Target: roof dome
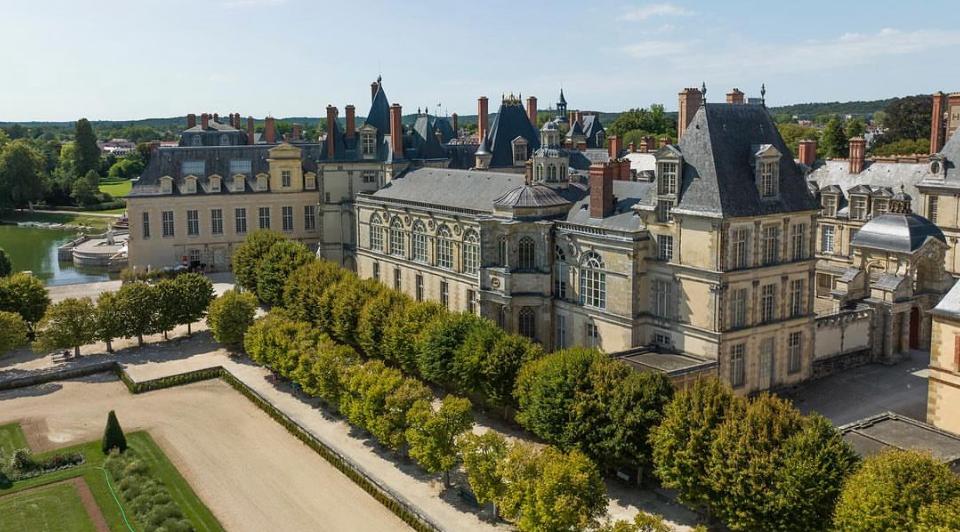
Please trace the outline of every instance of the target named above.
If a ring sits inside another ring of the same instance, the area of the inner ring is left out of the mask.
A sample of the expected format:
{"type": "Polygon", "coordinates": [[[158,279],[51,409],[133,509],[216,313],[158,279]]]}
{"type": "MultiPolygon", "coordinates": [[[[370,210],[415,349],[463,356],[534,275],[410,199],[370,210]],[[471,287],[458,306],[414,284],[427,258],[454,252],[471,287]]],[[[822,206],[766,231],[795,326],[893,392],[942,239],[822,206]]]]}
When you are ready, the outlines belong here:
{"type": "Polygon", "coordinates": [[[875,217],[861,228],[853,238],[850,245],[896,252],[911,253],[917,250],[931,237],[946,243],[943,233],[937,226],[924,217],[911,213],[891,213],[875,217]]]}
{"type": "Polygon", "coordinates": [[[553,121],[547,121],[541,129],[543,131],[556,131],[559,129],[558,128],[557,124],[553,121]]]}
{"type": "Polygon", "coordinates": [[[551,207],[570,204],[570,202],[562,197],[549,187],[537,184],[539,185],[522,185],[509,190],[493,202],[495,207],[518,208],[534,208],[551,207]]]}

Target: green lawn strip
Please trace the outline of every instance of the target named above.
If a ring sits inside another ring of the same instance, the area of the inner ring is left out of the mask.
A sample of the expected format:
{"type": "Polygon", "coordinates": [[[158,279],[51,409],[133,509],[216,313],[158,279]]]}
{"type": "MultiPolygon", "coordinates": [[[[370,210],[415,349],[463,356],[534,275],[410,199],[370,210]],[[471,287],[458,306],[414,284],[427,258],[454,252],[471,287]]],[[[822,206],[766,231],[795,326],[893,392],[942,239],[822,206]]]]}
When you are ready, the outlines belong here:
{"type": "Polygon", "coordinates": [[[100,183],[99,188],[100,192],[104,192],[109,194],[116,199],[127,195],[130,191],[132,187],[132,180],[125,180],[123,181],[108,183],[100,183]]]}
{"type": "Polygon", "coordinates": [[[0,425],[0,454],[10,455],[14,450],[28,447],[23,431],[18,423],[10,423],[12,424],[0,425]]]}
{"type": "Polygon", "coordinates": [[[102,230],[106,230],[110,223],[114,222],[114,218],[93,216],[86,216],[83,212],[71,213],[45,213],[33,212],[35,213],[17,211],[13,212],[8,211],[0,213],[0,220],[7,222],[32,222],[68,224],[89,226],[95,229],[102,230]]]}
{"type": "Polygon", "coordinates": [[[0,497],[0,532],[40,531],[61,532],[78,532],[95,531],[95,528],[73,484],[59,484],[37,488],[33,490],[0,497]]]}
{"type": "Polygon", "coordinates": [[[199,498],[179,472],[153,440],[147,432],[135,432],[126,435],[129,447],[135,450],[138,456],[148,464],[151,476],[160,479],[169,491],[171,496],[186,518],[190,520],[197,531],[220,531],[224,530],[214,515],[199,498]]]}

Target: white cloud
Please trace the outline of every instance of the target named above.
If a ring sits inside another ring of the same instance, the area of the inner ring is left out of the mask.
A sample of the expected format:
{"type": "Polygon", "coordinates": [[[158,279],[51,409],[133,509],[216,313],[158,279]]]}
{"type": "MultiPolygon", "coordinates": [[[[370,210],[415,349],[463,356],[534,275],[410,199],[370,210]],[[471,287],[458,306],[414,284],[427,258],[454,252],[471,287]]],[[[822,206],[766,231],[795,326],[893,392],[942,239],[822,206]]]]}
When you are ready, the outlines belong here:
{"type": "Polygon", "coordinates": [[[634,8],[628,11],[621,16],[621,20],[632,21],[644,21],[654,17],[667,16],[688,16],[694,13],[690,10],[672,3],[655,3],[653,4],[648,4],[634,8]]]}

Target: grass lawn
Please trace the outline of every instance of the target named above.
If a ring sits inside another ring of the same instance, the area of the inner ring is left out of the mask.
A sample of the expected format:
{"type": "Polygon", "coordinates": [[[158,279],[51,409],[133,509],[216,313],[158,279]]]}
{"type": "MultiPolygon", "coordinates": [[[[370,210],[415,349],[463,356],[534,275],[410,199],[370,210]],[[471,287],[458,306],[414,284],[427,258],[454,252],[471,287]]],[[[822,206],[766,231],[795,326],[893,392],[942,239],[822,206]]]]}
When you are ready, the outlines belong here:
{"type": "Polygon", "coordinates": [[[115,198],[119,198],[125,196],[130,192],[132,185],[132,180],[124,180],[124,181],[104,183],[99,183],[99,188],[100,192],[104,192],[109,194],[115,198]]]}
{"type": "MultiPolygon", "coordinates": [[[[50,223],[57,223],[89,226],[97,230],[102,231],[106,230],[115,218],[100,216],[88,216],[81,212],[73,213],[42,213],[36,212],[32,213],[24,211],[8,211],[0,215],[3,221],[12,222],[24,222],[28,221],[50,223]]],[[[109,213],[112,211],[105,211],[109,213]]]]}
{"type": "Polygon", "coordinates": [[[0,532],[39,531],[58,532],[62,531],[79,532],[96,531],[73,484],[57,484],[7,496],[0,499],[0,532]]]}
{"type": "Polygon", "coordinates": [[[4,454],[8,456],[16,449],[24,448],[28,448],[27,442],[20,426],[17,422],[12,424],[0,425],[0,455],[4,454]]]}
{"type": "MultiPolygon", "coordinates": [[[[43,475],[31,479],[15,482],[9,489],[0,489],[0,506],[13,494],[29,488],[45,485],[81,475],[89,486],[111,529],[115,531],[126,531],[121,510],[112,494],[102,467],[105,457],[101,451],[99,440],[47,453],[37,454],[39,458],[50,454],[70,452],[82,452],[86,459],[85,463],[78,467],[43,475]]],[[[190,520],[196,531],[223,531],[222,527],[212,513],[202,502],[148,434],[144,432],[126,433],[129,448],[134,449],[140,458],[146,462],[152,475],[158,478],[167,488],[186,518],[190,520]]],[[[126,516],[136,529],[141,529],[133,521],[132,512],[126,508],[126,516]]]]}

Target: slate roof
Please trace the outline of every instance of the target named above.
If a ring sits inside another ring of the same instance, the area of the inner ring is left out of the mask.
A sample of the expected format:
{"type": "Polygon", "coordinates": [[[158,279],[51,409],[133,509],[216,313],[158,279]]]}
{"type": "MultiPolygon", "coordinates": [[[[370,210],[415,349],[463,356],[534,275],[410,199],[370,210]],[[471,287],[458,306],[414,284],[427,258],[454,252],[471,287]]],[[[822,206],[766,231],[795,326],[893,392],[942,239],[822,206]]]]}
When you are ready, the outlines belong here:
{"type": "MultiPolygon", "coordinates": [[[[416,158],[431,159],[447,158],[447,153],[442,144],[450,140],[449,139],[443,140],[444,132],[442,126],[438,125],[439,120],[433,118],[426,114],[417,117],[411,132],[411,146],[415,151],[416,158]],[[441,140],[437,140],[436,131],[440,128],[441,140]]],[[[452,129],[447,122],[447,130],[452,133],[452,129]]]]}
{"type": "MultiPolygon", "coordinates": [[[[639,216],[632,207],[651,195],[655,191],[654,184],[649,182],[613,180],[612,185],[615,198],[614,214],[603,218],[590,218],[590,199],[589,194],[585,192],[583,196],[577,200],[569,212],[567,218],[567,222],[597,227],[629,231],[642,229],[644,226],[639,216]]],[[[571,184],[570,189],[577,188],[571,184]]]]}
{"type": "Polygon", "coordinates": [[[583,118],[583,132],[586,137],[587,148],[603,148],[603,143],[599,134],[604,132],[604,128],[599,119],[599,115],[585,115],[583,118]]]}
{"type": "Polygon", "coordinates": [[[524,138],[527,142],[528,153],[532,153],[540,147],[539,132],[535,125],[531,123],[522,104],[517,100],[510,101],[503,100],[498,112],[493,121],[484,143],[479,147],[487,150],[493,155],[489,164],[490,168],[513,166],[513,152],[512,141],[519,136],[524,138]]]}
{"type": "Polygon", "coordinates": [[[807,175],[807,180],[815,182],[821,190],[827,186],[837,186],[843,194],[845,199],[848,199],[850,190],[861,185],[865,185],[875,189],[881,187],[886,187],[895,190],[899,190],[902,184],[906,193],[914,197],[919,197],[917,186],[929,173],[927,163],[921,163],[865,161],[864,168],[859,174],[849,173],[849,161],[845,160],[818,161],[813,171],[807,175]]]}
{"type": "Polygon", "coordinates": [[[960,282],[955,282],[953,286],[934,308],[931,312],[933,314],[952,318],[956,320],[960,320],[960,282]]]}
{"type": "Polygon", "coordinates": [[[551,188],[542,184],[529,185],[525,184],[508,191],[493,201],[494,206],[514,208],[531,208],[554,207],[562,205],[568,205],[572,202],[561,196],[551,188]]]}
{"type": "Polygon", "coordinates": [[[937,226],[925,218],[916,214],[887,213],[873,218],[857,231],[850,245],[855,246],[904,253],[912,253],[921,247],[931,237],[946,243],[943,233],[937,226]]]}
{"type": "Polygon", "coordinates": [[[678,210],[708,216],[740,217],[818,209],[819,205],[808,190],[802,172],[779,133],[765,106],[758,104],[742,104],[709,103],[700,107],[680,140],[679,148],[683,156],[683,167],[678,210]],[[781,153],[779,197],[761,200],[756,184],[752,160],[753,148],[759,144],[771,144],[781,153]]]}
{"type": "MultiPolygon", "coordinates": [[[[950,188],[960,188],[960,129],[958,129],[947,141],[938,154],[942,158],[946,173],[943,178],[928,175],[928,180],[922,184],[926,185],[950,188]]],[[[925,163],[924,166],[929,167],[929,163],[925,163]]]]}
{"type": "Polygon", "coordinates": [[[436,206],[487,212],[492,212],[494,201],[511,190],[524,184],[524,176],[520,174],[485,171],[464,170],[423,167],[411,170],[394,179],[385,187],[370,195],[371,198],[388,201],[395,200],[436,206]]]}
{"type": "Polygon", "coordinates": [[[389,134],[390,130],[389,114],[390,104],[383,89],[383,84],[379,82],[377,91],[372,98],[371,106],[364,123],[371,125],[377,128],[378,142],[382,139],[382,135],[389,134]]]}
{"type": "Polygon", "coordinates": [[[887,450],[895,449],[908,450],[917,450],[930,453],[934,458],[950,466],[955,472],[960,461],[960,436],[939,429],[931,425],[890,412],[886,412],[839,427],[842,436],[862,458],[887,450]]]}

